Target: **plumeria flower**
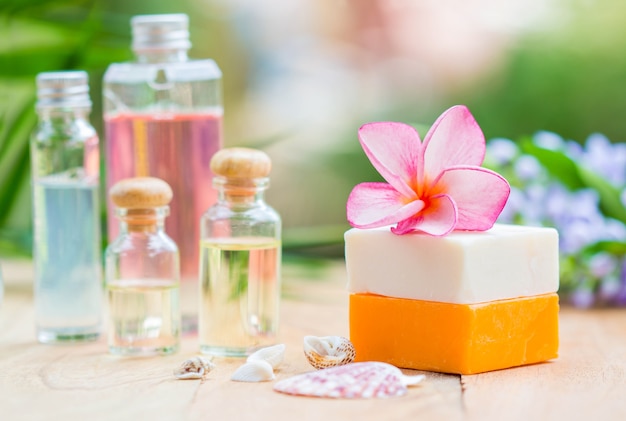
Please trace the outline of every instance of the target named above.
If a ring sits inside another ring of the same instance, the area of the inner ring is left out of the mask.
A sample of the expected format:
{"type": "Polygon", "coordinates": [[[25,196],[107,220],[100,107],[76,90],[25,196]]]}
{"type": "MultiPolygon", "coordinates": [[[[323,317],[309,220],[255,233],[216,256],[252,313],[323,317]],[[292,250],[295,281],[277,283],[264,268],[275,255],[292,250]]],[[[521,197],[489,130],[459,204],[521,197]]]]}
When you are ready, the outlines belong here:
{"type": "Polygon", "coordinates": [[[491,228],[506,203],[510,190],[508,182],[499,174],[481,167],[485,153],[485,141],[483,133],[466,106],[454,106],[443,113],[432,126],[422,142],[418,133],[413,127],[400,123],[388,122],[370,123],[361,127],[358,134],[361,145],[372,164],[387,182],[368,182],[359,184],[352,190],[347,203],[347,219],[352,226],[358,228],[372,228],[395,224],[391,229],[394,234],[405,234],[415,231],[420,231],[436,236],[443,236],[454,230],[486,230],[491,228]]]}

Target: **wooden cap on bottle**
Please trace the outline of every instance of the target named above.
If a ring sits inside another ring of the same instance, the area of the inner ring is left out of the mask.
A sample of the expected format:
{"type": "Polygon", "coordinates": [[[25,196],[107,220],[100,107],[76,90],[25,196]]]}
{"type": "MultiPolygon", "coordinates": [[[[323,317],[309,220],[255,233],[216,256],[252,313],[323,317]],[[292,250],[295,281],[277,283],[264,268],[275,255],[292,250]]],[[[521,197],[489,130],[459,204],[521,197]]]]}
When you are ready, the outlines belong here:
{"type": "Polygon", "coordinates": [[[132,209],[161,207],[169,204],[173,196],[172,188],[164,181],[160,179],[152,177],[138,177],[121,180],[111,187],[109,194],[113,203],[118,207],[132,209]]]}
{"type": "Polygon", "coordinates": [[[271,160],[267,154],[257,149],[238,147],[223,149],[215,153],[210,163],[210,168],[215,175],[222,176],[227,178],[250,179],[267,177],[271,170],[271,160]]]}

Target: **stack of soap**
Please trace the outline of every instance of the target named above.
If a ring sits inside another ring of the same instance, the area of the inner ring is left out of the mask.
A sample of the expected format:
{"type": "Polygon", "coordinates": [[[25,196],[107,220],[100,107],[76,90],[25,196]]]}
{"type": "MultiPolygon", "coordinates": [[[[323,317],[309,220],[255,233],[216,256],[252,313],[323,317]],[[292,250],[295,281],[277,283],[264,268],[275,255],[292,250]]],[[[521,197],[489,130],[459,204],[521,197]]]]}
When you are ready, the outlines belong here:
{"type": "Polygon", "coordinates": [[[399,236],[392,233],[388,227],[372,229],[351,229],[345,234],[348,287],[350,294],[350,338],[355,347],[357,361],[381,361],[405,368],[464,374],[471,374],[540,362],[557,357],[558,347],[558,233],[550,228],[497,225],[487,231],[456,231],[442,238],[418,233],[399,236]]]}

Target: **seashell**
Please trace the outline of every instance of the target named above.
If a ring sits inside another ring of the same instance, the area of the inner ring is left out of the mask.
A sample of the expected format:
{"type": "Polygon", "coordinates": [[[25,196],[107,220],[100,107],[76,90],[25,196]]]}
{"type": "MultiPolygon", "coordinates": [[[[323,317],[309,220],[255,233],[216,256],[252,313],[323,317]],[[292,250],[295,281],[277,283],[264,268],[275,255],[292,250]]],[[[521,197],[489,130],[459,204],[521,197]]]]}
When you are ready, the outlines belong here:
{"type": "Polygon", "coordinates": [[[211,361],[201,357],[194,357],[183,362],[174,372],[177,379],[200,379],[206,376],[215,366],[211,361]]]}
{"type": "Polygon", "coordinates": [[[274,384],[274,390],[278,392],[293,395],[330,398],[356,399],[361,398],[383,398],[401,396],[407,393],[407,386],[414,385],[422,381],[425,377],[424,375],[406,376],[396,367],[386,363],[378,362],[359,362],[306,373],[282,380],[274,384]]]}
{"type": "Polygon", "coordinates": [[[324,337],[304,336],[304,353],[307,359],[312,366],[317,369],[321,369],[331,367],[347,364],[353,362],[355,357],[355,350],[353,344],[346,338],[338,336],[326,336],[324,337]]]}
{"type": "Polygon", "coordinates": [[[267,362],[263,360],[253,360],[246,363],[238,368],[232,375],[231,380],[243,382],[258,382],[274,380],[275,378],[272,366],[267,362]]]}
{"type": "Polygon", "coordinates": [[[247,360],[248,362],[261,360],[266,362],[270,364],[274,369],[283,361],[285,353],[286,346],[283,344],[279,344],[273,346],[262,348],[248,356],[247,360]]]}

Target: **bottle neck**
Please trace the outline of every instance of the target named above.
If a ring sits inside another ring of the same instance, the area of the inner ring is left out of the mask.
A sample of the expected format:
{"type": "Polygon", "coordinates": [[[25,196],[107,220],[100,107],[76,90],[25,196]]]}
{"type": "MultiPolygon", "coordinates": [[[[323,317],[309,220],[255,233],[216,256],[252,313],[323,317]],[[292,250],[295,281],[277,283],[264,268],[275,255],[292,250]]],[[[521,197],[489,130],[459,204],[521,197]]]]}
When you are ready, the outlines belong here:
{"type": "Polygon", "coordinates": [[[154,49],[152,50],[135,50],[136,61],[142,64],[165,63],[171,63],[184,62],[188,61],[188,49],[154,49]]]}
{"type": "Polygon", "coordinates": [[[213,184],[218,193],[218,201],[234,205],[250,205],[256,203],[264,202],[264,192],[269,186],[269,178],[241,179],[228,178],[216,175],[213,179],[213,184]]]}
{"type": "Polygon", "coordinates": [[[139,233],[154,234],[159,233],[164,231],[165,218],[169,215],[169,206],[162,206],[164,207],[137,209],[116,208],[116,214],[120,221],[120,234],[139,233]]]}
{"type": "Polygon", "coordinates": [[[91,109],[88,107],[44,107],[36,109],[40,120],[57,124],[65,124],[77,120],[88,120],[91,109]]]}

